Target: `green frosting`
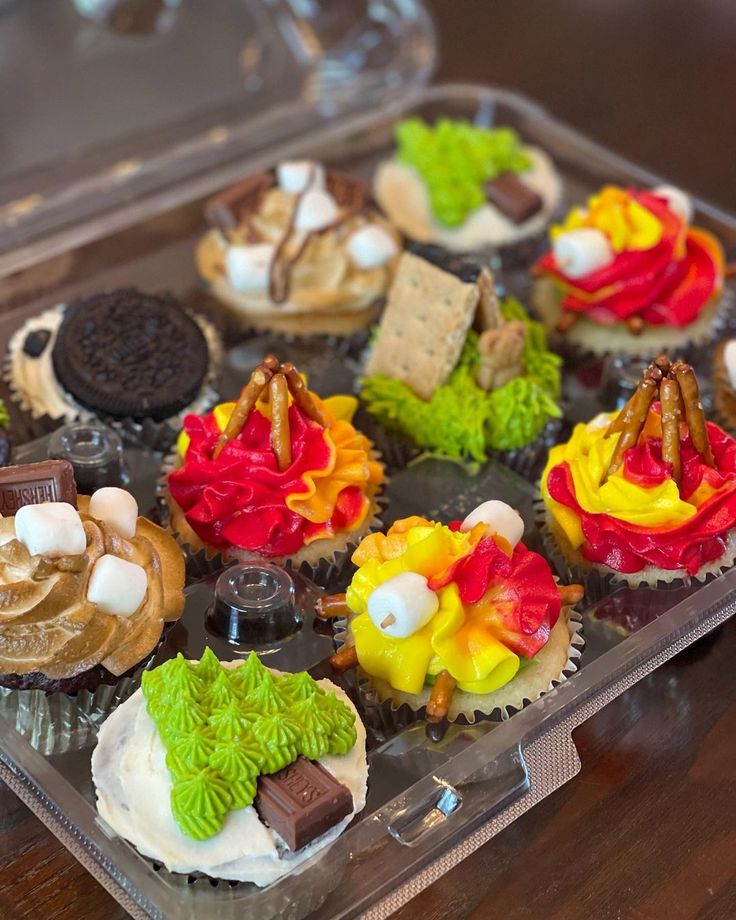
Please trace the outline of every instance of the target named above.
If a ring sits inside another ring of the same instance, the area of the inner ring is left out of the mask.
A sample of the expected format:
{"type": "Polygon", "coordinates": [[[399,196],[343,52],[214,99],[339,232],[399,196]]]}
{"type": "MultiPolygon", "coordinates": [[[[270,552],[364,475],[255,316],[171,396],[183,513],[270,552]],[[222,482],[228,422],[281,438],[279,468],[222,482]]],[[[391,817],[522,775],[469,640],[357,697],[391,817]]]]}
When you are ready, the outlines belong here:
{"type": "Polygon", "coordinates": [[[495,128],[476,127],[463,120],[439,119],[432,127],[419,118],[412,118],[400,122],[396,129],[397,161],[411,166],[419,173],[427,189],[432,212],[439,222],[449,227],[461,226],[470,213],[486,202],[484,184],[504,172],[522,172],[531,168],[531,161],[515,131],[507,127],[495,128]]]}
{"type": "Polygon", "coordinates": [[[511,450],[528,445],[540,435],[546,423],[562,414],[557,402],[561,387],[561,359],[547,348],[546,331],[541,324],[531,320],[517,300],[509,297],[500,305],[506,320],[519,319],[525,323],[527,331],[523,356],[525,373],[494,391],[486,392],[475,383],[475,374],[479,359],[477,333],[470,331],[457,365],[446,382],[436,389],[429,401],[423,401],[406,383],[381,375],[365,377],[361,382],[361,397],[370,413],[386,428],[401,431],[432,455],[458,461],[484,462],[490,450],[511,450]]]}
{"type": "Polygon", "coordinates": [[[301,755],[316,760],[328,754],[345,754],[356,742],[355,713],[332,693],[326,694],[306,672],[275,677],[252,652],[244,664],[234,669],[224,668],[208,648],[199,663],[190,663],[180,655],[142,677],[142,688],[148,711],[166,748],[166,763],[172,779],[171,806],[173,815],[183,833],[200,841],[219,832],[229,811],[250,806],[256,795],[258,776],[283,769],[301,755]]]}

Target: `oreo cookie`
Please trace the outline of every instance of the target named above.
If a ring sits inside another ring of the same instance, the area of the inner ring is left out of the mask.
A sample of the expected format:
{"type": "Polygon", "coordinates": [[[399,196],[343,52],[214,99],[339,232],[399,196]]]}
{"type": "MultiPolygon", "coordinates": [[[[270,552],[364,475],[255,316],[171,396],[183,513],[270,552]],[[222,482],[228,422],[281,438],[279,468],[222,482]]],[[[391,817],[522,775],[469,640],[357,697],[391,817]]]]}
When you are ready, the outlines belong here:
{"type": "Polygon", "coordinates": [[[206,340],[198,324],[172,297],[148,295],[131,288],[115,290],[72,302],[65,309],[52,351],[53,367],[59,382],[78,403],[95,412],[117,419],[129,418],[162,421],[178,413],[195,399],[201,388],[208,370],[210,357],[206,340]]]}

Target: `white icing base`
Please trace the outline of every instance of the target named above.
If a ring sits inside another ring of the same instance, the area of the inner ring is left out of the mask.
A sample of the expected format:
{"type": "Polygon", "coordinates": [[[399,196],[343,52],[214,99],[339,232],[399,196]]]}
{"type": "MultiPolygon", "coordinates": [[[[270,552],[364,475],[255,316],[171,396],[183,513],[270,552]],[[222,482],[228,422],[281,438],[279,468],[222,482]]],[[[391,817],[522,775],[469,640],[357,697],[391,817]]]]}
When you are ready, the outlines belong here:
{"type": "MultiPolygon", "coordinates": [[[[108,718],[101,728],[92,758],[92,775],[96,789],[99,814],[115,832],[132,843],[143,855],[163,864],[170,871],[185,874],[201,872],[215,878],[248,882],[264,887],[293,869],[334,840],[365,805],[368,773],[365,730],[356,711],[357,740],[351,751],[340,757],[326,756],[319,762],[352,792],[354,807],[352,814],[296,854],[286,849],[280,837],[263,824],[252,806],[230,812],[221,831],[207,840],[197,841],[184,835],[172,816],[170,805],[171,779],[165,761],[166,751],[153,722],[147,712],[143,692],[139,690],[108,718]]],[[[329,680],[323,679],[317,683],[327,691],[334,690],[339,699],[355,711],[347,695],[329,680]]],[[[238,666],[241,662],[223,662],[228,667],[238,666]]]]}
{"type": "Polygon", "coordinates": [[[498,246],[511,244],[535,235],[543,231],[560,200],[562,192],[561,180],[551,160],[544,151],[535,147],[525,147],[525,151],[532,159],[532,167],[518,177],[543,198],[544,206],[540,212],[521,224],[515,224],[489,203],[472,212],[463,224],[455,228],[449,228],[437,222],[432,213],[427,189],[419,174],[411,167],[393,161],[385,162],[378,168],[374,182],[374,193],[382,209],[393,223],[408,236],[421,243],[437,243],[454,252],[468,252],[487,246],[498,246]]]}

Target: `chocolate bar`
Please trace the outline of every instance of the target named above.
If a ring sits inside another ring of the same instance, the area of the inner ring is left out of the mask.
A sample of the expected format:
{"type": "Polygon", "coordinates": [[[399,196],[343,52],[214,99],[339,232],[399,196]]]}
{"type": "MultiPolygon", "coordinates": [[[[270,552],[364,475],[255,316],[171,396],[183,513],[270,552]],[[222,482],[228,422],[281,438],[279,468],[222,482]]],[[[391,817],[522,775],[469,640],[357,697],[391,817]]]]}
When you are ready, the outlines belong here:
{"type": "Polygon", "coordinates": [[[63,460],[48,460],[40,462],[9,466],[0,469],[0,512],[3,516],[12,515],[22,506],[47,502],[66,502],[77,508],[77,493],[73,468],[70,462],[63,460]]]}
{"type": "Polygon", "coordinates": [[[543,201],[540,195],[524,183],[513,172],[504,172],[494,179],[486,183],[484,190],[488,200],[515,224],[520,224],[532,217],[542,209],[543,201]]]}
{"type": "Polygon", "coordinates": [[[258,781],[257,794],[254,805],[262,821],[281,837],[291,851],[296,852],[319,837],[350,814],[353,809],[353,801],[351,792],[318,763],[301,758],[277,773],[260,777],[258,781]]]}
{"type": "Polygon", "coordinates": [[[275,185],[274,173],[264,172],[256,174],[225,190],[207,201],[204,209],[206,219],[211,226],[224,230],[232,229],[240,225],[244,213],[251,213],[257,210],[261,199],[267,190],[275,185]]]}

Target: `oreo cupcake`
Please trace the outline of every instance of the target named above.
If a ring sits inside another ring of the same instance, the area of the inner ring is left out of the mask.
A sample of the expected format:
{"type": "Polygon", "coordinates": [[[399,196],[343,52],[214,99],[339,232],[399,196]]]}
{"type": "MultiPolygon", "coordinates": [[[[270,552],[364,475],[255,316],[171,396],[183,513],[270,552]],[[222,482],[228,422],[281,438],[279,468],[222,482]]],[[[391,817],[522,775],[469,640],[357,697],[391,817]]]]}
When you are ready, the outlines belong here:
{"type": "Polygon", "coordinates": [[[201,411],[214,401],[213,383],[221,355],[221,345],[214,329],[204,318],[188,313],[169,295],[148,295],[133,289],[118,289],[55,307],[26,322],[11,339],[5,374],[15,398],[42,428],[97,417],[115,425],[131,429],[155,448],[169,444],[185,411],[201,411]]]}

